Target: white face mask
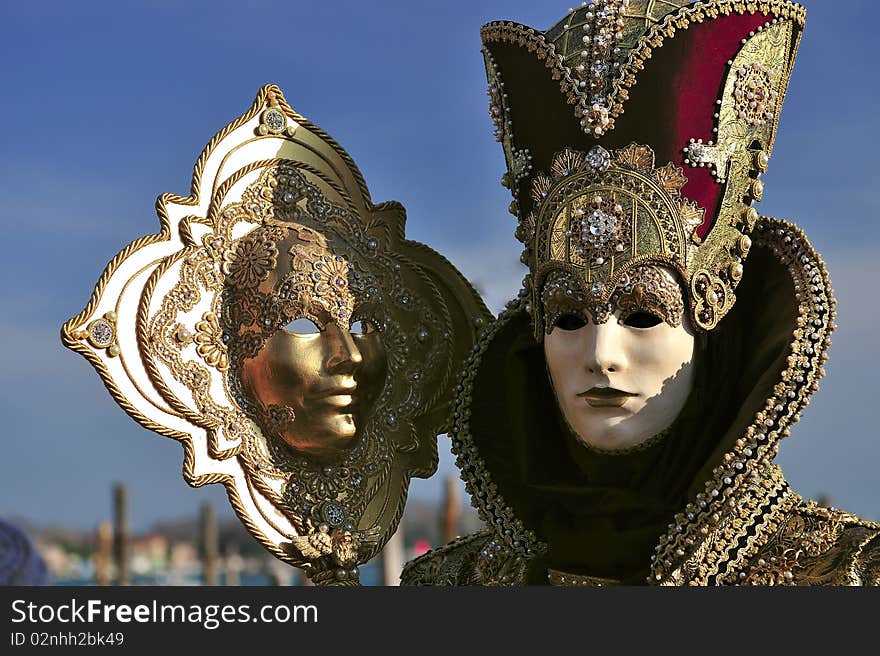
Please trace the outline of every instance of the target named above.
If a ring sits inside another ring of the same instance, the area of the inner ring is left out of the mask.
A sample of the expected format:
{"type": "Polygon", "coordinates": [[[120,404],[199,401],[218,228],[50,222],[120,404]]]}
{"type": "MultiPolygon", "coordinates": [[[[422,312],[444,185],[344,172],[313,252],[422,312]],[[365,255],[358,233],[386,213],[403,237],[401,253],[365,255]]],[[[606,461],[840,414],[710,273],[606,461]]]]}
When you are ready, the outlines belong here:
{"type": "Polygon", "coordinates": [[[545,293],[544,312],[547,328],[552,330],[544,339],[545,358],[559,405],[568,423],[585,445],[599,450],[616,451],[637,447],[669,427],[679,415],[689,397],[693,384],[694,335],[684,324],[684,301],[681,288],[670,270],[665,267],[650,265],[636,269],[611,297],[612,303],[601,311],[568,300],[570,292],[560,293],[558,283],[554,295],[545,293]]]}

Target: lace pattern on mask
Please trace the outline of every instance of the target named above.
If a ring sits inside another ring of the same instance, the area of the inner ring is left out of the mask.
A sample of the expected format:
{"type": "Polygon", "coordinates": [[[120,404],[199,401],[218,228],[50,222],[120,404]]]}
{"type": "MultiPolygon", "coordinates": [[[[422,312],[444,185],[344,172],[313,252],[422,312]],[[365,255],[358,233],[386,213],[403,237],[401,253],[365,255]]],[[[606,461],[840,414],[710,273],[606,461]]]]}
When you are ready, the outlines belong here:
{"type": "Polygon", "coordinates": [[[681,324],[685,308],[681,286],[655,265],[641,265],[624,274],[607,302],[603,302],[599,294],[585,291],[575,275],[565,270],[552,271],[548,276],[542,292],[543,321],[546,334],[551,332],[560,317],[571,314],[596,324],[606,323],[613,313],[617,313],[619,323],[623,323],[635,312],[651,313],[674,328],[681,324]]]}

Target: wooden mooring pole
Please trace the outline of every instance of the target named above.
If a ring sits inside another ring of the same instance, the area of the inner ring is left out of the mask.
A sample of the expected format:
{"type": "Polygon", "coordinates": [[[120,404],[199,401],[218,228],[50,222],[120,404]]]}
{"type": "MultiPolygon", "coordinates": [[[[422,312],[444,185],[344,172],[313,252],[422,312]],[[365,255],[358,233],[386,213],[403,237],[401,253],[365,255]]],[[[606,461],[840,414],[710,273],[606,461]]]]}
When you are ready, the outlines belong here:
{"type": "Polygon", "coordinates": [[[203,563],[203,586],[216,586],[218,582],[219,536],[218,528],[213,506],[206,502],[201,508],[200,537],[201,556],[203,563]]]}
{"type": "Polygon", "coordinates": [[[98,526],[96,533],[96,547],[94,559],[95,575],[95,581],[97,586],[108,586],[111,582],[111,574],[110,576],[113,542],[113,530],[109,521],[103,521],[98,526]]]}
{"type": "Polygon", "coordinates": [[[448,477],[445,482],[445,492],[443,506],[441,513],[441,544],[445,544],[459,537],[460,533],[459,525],[460,523],[461,509],[460,492],[458,479],[454,477],[448,477]]]}
{"type": "Polygon", "coordinates": [[[124,484],[119,483],[113,487],[114,519],[113,552],[116,571],[116,584],[122,586],[129,584],[129,545],[128,524],[127,489],[124,484]]]}

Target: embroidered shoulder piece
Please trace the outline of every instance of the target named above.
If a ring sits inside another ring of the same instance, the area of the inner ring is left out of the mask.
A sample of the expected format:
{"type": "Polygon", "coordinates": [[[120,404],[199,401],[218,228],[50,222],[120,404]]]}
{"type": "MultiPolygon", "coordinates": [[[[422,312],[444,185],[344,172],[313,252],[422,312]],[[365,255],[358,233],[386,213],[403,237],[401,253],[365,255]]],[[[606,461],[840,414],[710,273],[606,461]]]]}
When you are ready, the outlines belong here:
{"type": "Polygon", "coordinates": [[[746,585],[880,585],[880,524],[865,521],[841,510],[823,508],[812,502],[802,504],[790,513],[774,535],[738,575],[740,583],[746,585]]]}
{"type": "Polygon", "coordinates": [[[428,552],[406,564],[401,574],[401,585],[410,586],[454,586],[471,584],[476,560],[489,538],[490,531],[482,531],[459,538],[448,544],[428,552]]]}

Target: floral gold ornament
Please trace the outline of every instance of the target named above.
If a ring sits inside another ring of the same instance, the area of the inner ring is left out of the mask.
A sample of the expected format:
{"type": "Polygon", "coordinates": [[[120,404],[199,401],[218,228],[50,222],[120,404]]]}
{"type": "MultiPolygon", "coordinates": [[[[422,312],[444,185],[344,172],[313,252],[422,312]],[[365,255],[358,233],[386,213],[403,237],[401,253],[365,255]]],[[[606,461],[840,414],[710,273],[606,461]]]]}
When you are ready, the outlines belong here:
{"type": "Polygon", "coordinates": [[[210,311],[203,315],[202,320],[195,325],[196,332],[194,339],[197,345],[197,354],[203,358],[207,364],[221,370],[226,370],[228,366],[228,355],[223,333],[220,323],[216,315],[210,311]]]}
{"type": "Polygon", "coordinates": [[[277,249],[275,244],[262,232],[255,235],[242,238],[234,250],[230,249],[223,253],[223,263],[222,270],[230,284],[241,289],[254,288],[277,266],[277,249]]]}
{"type": "Polygon", "coordinates": [[[653,168],[655,161],[653,150],[650,147],[636,144],[632,144],[620,150],[617,155],[616,159],[617,163],[624,165],[637,170],[647,170],[653,168]]]}
{"type": "Polygon", "coordinates": [[[436,435],[446,429],[451,393],[465,357],[489,315],[475,291],[443,257],[404,236],[405,211],[397,202],[374,204],[353,160],[329,135],[290,108],[278,86],[263,87],[249,110],[213,137],[195,165],[191,196],[161,195],[158,205],[161,232],[134,241],[108,264],[86,308],[62,327],[63,343],[86,357],[95,367],[114,399],[140,424],[182,443],[185,479],[192,485],[224,484],[234,510],[252,535],[279,559],[303,568],[318,583],[357,585],[359,565],[376,555],[398,525],[410,476],[429,476],[437,465],[436,435]],[[315,330],[300,332],[303,321],[315,330]]]}
{"type": "Polygon", "coordinates": [[[575,252],[583,258],[588,258],[599,267],[616,253],[622,253],[626,247],[626,232],[623,228],[626,220],[622,205],[616,201],[614,197],[607,199],[597,194],[591,198],[585,206],[571,208],[573,216],[569,223],[572,234],[575,238],[575,252]]]}
{"type": "Polygon", "coordinates": [[[734,87],[734,94],[735,106],[738,118],[753,126],[760,126],[773,118],[773,111],[778,94],[773,88],[773,81],[768,71],[760,63],[752,63],[736,69],[736,79],[734,87]]]}

